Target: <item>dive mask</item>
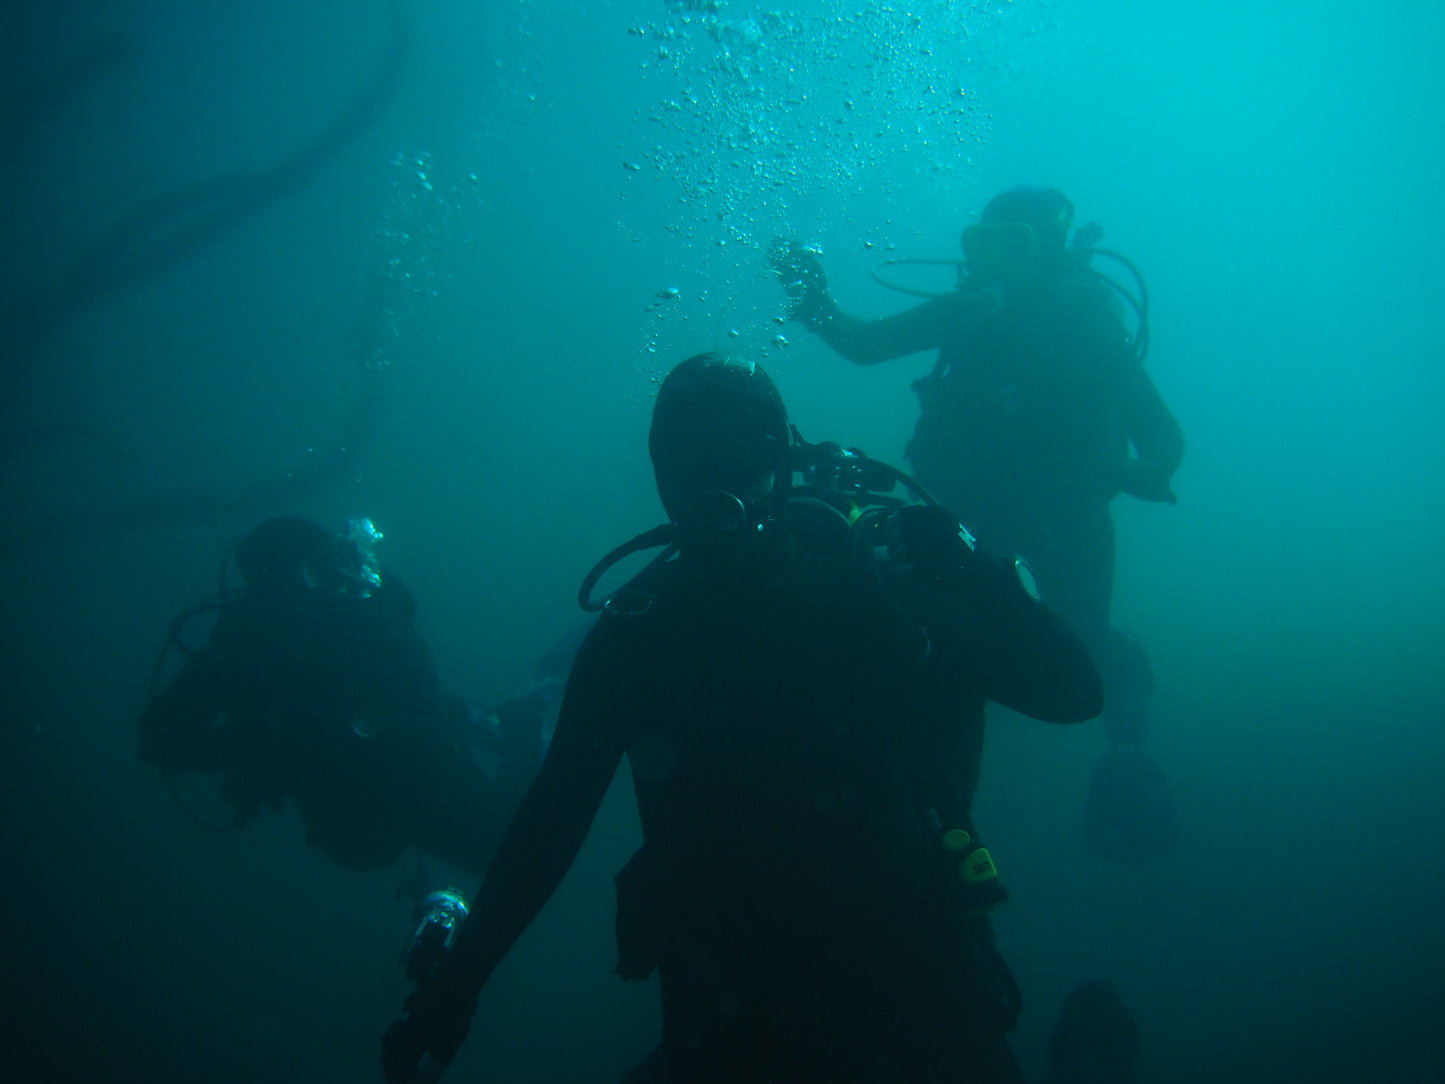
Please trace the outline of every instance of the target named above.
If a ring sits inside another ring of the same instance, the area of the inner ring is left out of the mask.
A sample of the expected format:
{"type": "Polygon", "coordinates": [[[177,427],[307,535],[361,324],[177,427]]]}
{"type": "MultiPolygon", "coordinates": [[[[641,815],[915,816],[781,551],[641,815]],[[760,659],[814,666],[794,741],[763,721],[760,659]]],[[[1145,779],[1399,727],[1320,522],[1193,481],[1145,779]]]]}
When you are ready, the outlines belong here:
{"type": "Polygon", "coordinates": [[[357,598],[368,598],[381,585],[381,575],[375,553],[376,544],[384,537],[368,517],[348,520],[345,536],[318,558],[306,561],[303,568],[306,586],[325,589],[357,598]]]}

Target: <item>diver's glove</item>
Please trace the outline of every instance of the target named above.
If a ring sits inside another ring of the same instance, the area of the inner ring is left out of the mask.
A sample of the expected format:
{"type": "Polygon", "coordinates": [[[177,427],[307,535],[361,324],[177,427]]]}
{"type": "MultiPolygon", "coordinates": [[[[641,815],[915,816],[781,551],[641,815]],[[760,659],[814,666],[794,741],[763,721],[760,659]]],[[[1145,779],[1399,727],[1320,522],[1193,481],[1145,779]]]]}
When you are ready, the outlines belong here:
{"type": "Polygon", "coordinates": [[[790,302],[788,315],[792,318],[811,326],[824,321],[831,310],[832,302],[828,294],[826,276],[815,251],[795,241],[786,241],[779,239],[774,244],[769,254],[770,263],[779,277],[790,302]]]}
{"type": "Polygon", "coordinates": [[[973,537],[946,508],[937,504],[904,505],[890,516],[886,526],[886,539],[890,556],[913,566],[916,573],[927,579],[942,580],[956,577],[960,570],[977,560],[976,542],[973,537]]]}
{"type": "Polygon", "coordinates": [[[1162,503],[1176,504],[1179,500],[1170,488],[1168,475],[1154,464],[1145,460],[1131,458],[1124,462],[1121,473],[1120,487],[1123,492],[1140,500],[1162,503]]]}
{"type": "Polygon", "coordinates": [[[973,535],[941,504],[924,504],[903,506],[890,516],[884,528],[889,555],[897,563],[911,567],[913,578],[939,585],[962,598],[986,616],[997,618],[1025,603],[1038,600],[1037,589],[1027,565],[1020,557],[1012,561],[1000,560],[979,551],[973,535]]]}
{"type": "Polygon", "coordinates": [[[466,1036],[477,1005],[476,984],[467,980],[449,960],[421,982],[405,1001],[403,1016],[391,1024],[382,1038],[381,1060],[384,1077],[392,1084],[423,1084],[437,1079],[451,1062],[466,1036]]]}

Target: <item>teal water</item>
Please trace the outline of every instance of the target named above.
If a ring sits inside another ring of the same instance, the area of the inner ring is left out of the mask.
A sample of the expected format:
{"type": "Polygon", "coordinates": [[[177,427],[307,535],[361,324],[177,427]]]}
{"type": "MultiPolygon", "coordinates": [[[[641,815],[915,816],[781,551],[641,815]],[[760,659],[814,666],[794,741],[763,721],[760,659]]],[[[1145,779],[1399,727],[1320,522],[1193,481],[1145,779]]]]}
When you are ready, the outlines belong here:
{"type": "MultiPolygon", "coordinates": [[[[1123,0],[722,3],[702,11],[660,1],[400,4],[407,41],[396,83],[353,133],[296,176],[282,171],[375,75],[393,40],[384,3],[73,3],[15,7],[6,41],[0,288],[23,313],[136,207],[210,178],[242,178],[255,201],[168,265],[127,264],[115,287],[44,327],[0,410],[4,633],[5,936],[15,1012],[3,1045],[52,1063],[51,1080],[372,1080],[377,1038],[405,992],[395,960],[411,914],[396,888],[411,873],[347,874],[307,847],[293,817],[272,817],[221,840],[194,830],[134,757],[132,723],[169,618],[209,589],[226,542],[263,514],[371,515],[386,534],[386,560],[407,577],[446,684],[484,703],[522,687],[535,659],[573,622],[575,586],[601,552],[660,518],[644,444],[652,392],[672,363],[703,348],[749,352],[773,372],[803,433],[900,462],[931,356],[854,369],[792,324],[763,252],[781,234],[818,245],[840,303],[868,316],[907,304],[869,278],[881,258],[955,256],[959,231],[993,192],[1016,183],[1056,184],[1146,273],[1153,302],[1152,375],[1187,434],[1176,508],[1120,502],[1116,618],[1149,646],[1158,688],[1150,750],[1173,781],[1184,833],[1178,856],[1145,871],[1112,868],[1082,848],[1077,813],[1104,734],[1001,721],[991,729],[978,811],[1014,897],[996,927],[1026,994],[1015,1050],[1034,1077],[1061,998],[1080,978],[1111,978],[1140,1017],[1143,1081],[1442,1080],[1442,879],[1434,836],[1445,769],[1441,545],[1442,289],[1442,16],[1435,5],[1220,3],[1185,8],[1123,0]],[[369,388],[379,403],[375,431],[340,457],[369,388]],[[72,67],[103,34],[114,60],[72,67]]],[[[632,850],[636,830],[625,785],[616,789],[565,886],[490,986],[454,1078],[524,1081],[614,1080],[655,1037],[655,989],[612,978],[610,875],[632,850]]],[[[147,238],[161,244],[204,214],[193,206],[147,238]]]]}

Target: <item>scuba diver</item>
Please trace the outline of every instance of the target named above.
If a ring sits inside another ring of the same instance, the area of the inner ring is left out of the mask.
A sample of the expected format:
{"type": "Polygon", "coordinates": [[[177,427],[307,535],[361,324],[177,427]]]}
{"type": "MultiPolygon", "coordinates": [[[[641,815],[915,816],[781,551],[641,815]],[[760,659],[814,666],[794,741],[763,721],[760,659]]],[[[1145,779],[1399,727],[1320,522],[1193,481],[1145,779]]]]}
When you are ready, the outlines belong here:
{"type": "Polygon", "coordinates": [[[617,877],[618,974],[627,980],[660,975],[662,1045],[627,1077],[638,1082],[917,1081],[956,1076],[963,1066],[978,1082],[1023,1081],[1006,1039],[1019,1013],[1019,990],[993,944],[987,913],[1005,898],[992,857],[979,843],[971,817],[988,699],[1049,723],[1079,723],[1102,710],[1103,689],[1084,643],[1036,597],[1026,564],[985,556],[951,514],[902,473],[835,445],[802,442],[769,375],[748,360],[706,353],[676,365],[658,390],[648,444],[666,522],[608,554],[582,583],[583,606],[603,611],[576,654],[549,752],[450,948],[422,978],[382,1041],[382,1067],[389,1081],[433,1080],[458,1052],[489,976],[556,889],[580,848],[623,756],[629,760],[644,842],[617,877]],[[598,603],[591,596],[605,569],[627,554],[662,547],[645,568],[598,603]],[[922,503],[891,497],[900,485],[922,503]]]}
{"type": "Polygon", "coordinates": [[[297,807],[310,841],[348,868],[370,870],[392,865],[409,847],[479,875],[541,760],[540,714],[524,701],[508,702],[489,714],[444,694],[428,647],[415,626],[415,599],[399,579],[376,564],[375,547],[381,536],[367,519],[352,520],[342,536],[300,517],[267,519],[236,543],[233,558],[246,584],[240,590],[224,584],[231,554],[222,565],[221,591],[177,617],[154,671],[152,697],[138,720],[139,756],[159,769],[177,798],[172,777],[181,772],[224,773],[221,796],[233,811],[229,824],[210,824],[181,803],[192,818],[218,830],[239,828],[266,808],[279,809],[287,799],[297,807]],[[196,652],[181,637],[193,619],[213,612],[216,619],[206,645],[196,652]],[[160,676],[173,648],[189,656],[173,680],[162,689],[160,676]]]}
{"type": "Polygon", "coordinates": [[[1053,187],[1016,187],[994,197],[962,235],[962,261],[887,261],[956,263],[958,287],[891,316],[868,321],[844,313],[831,298],[817,254],[797,244],[780,243],[770,256],[790,299],[790,314],[848,360],[866,366],[926,350],[939,351],[932,372],[912,384],[920,399],[920,415],[905,454],[921,481],[966,518],[984,550],[1027,555],[1050,606],[1073,625],[1088,643],[1105,682],[1110,750],[1091,805],[1089,843],[1103,853],[1129,862],[1166,853],[1173,845],[1174,812],[1161,773],[1139,749],[1147,730],[1147,703],[1153,685],[1147,656],[1134,637],[1110,626],[1116,539],[1109,504],[1120,492],[1148,502],[1176,503],[1170,482],[1185,452],[1182,433],[1143,366],[1149,348],[1148,291],[1131,261],[1097,246],[1103,230],[1094,223],[1071,234],[1074,205],[1053,187]],[[1136,278],[1135,293],[1091,265],[1097,256],[1121,262],[1136,278]],[[1135,313],[1132,332],[1121,313],[1121,297],[1135,313]]]}

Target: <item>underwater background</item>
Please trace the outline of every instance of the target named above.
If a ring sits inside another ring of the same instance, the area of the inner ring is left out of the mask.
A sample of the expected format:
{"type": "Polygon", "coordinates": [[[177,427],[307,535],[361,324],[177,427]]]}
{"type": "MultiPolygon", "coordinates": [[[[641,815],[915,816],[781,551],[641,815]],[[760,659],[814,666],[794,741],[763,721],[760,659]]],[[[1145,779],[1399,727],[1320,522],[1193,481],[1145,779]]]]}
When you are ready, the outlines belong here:
{"type": "MultiPolygon", "coordinates": [[[[876,316],[909,304],[869,277],[882,258],[957,256],[959,232],[993,192],[1018,183],[1055,184],[1146,274],[1153,307],[1150,370],[1189,442],[1174,507],[1119,501],[1115,619],[1149,648],[1157,687],[1148,749],[1172,781],[1183,843],[1167,862],[1123,869],[1084,849],[1078,815],[1104,733],[1000,717],[990,728],[977,811],[1013,897],[994,924],[1026,998],[1014,1049],[1034,1079],[1062,996],[1083,978],[1112,979],[1140,1020],[1143,1082],[1445,1081],[1445,852],[1442,520],[1445,99],[1438,70],[1445,20],[1439,4],[1104,0],[604,2],[12,0],[3,18],[0,521],[5,1012],[0,1015],[0,1073],[13,1080],[375,1081],[378,1038],[407,991],[396,958],[411,928],[410,869],[351,874],[308,846],[293,812],[217,837],[189,823],[135,754],[134,725],[171,618],[211,590],[228,542],[266,515],[371,516],[386,536],[381,558],[410,584],[446,686],[485,704],[519,690],[550,643],[577,625],[576,585],[604,551],[661,519],[644,442],[653,391],[672,363],[706,348],[742,351],[773,373],[802,432],[900,464],[931,355],[856,369],[791,323],[765,250],[780,235],[817,245],[843,307],[876,316]]],[[[656,988],[613,977],[612,878],[638,840],[624,771],[565,885],[494,978],[449,1080],[613,1081],[656,1041],[656,988]]],[[[213,779],[180,781],[197,808],[217,809],[213,779]]]]}

